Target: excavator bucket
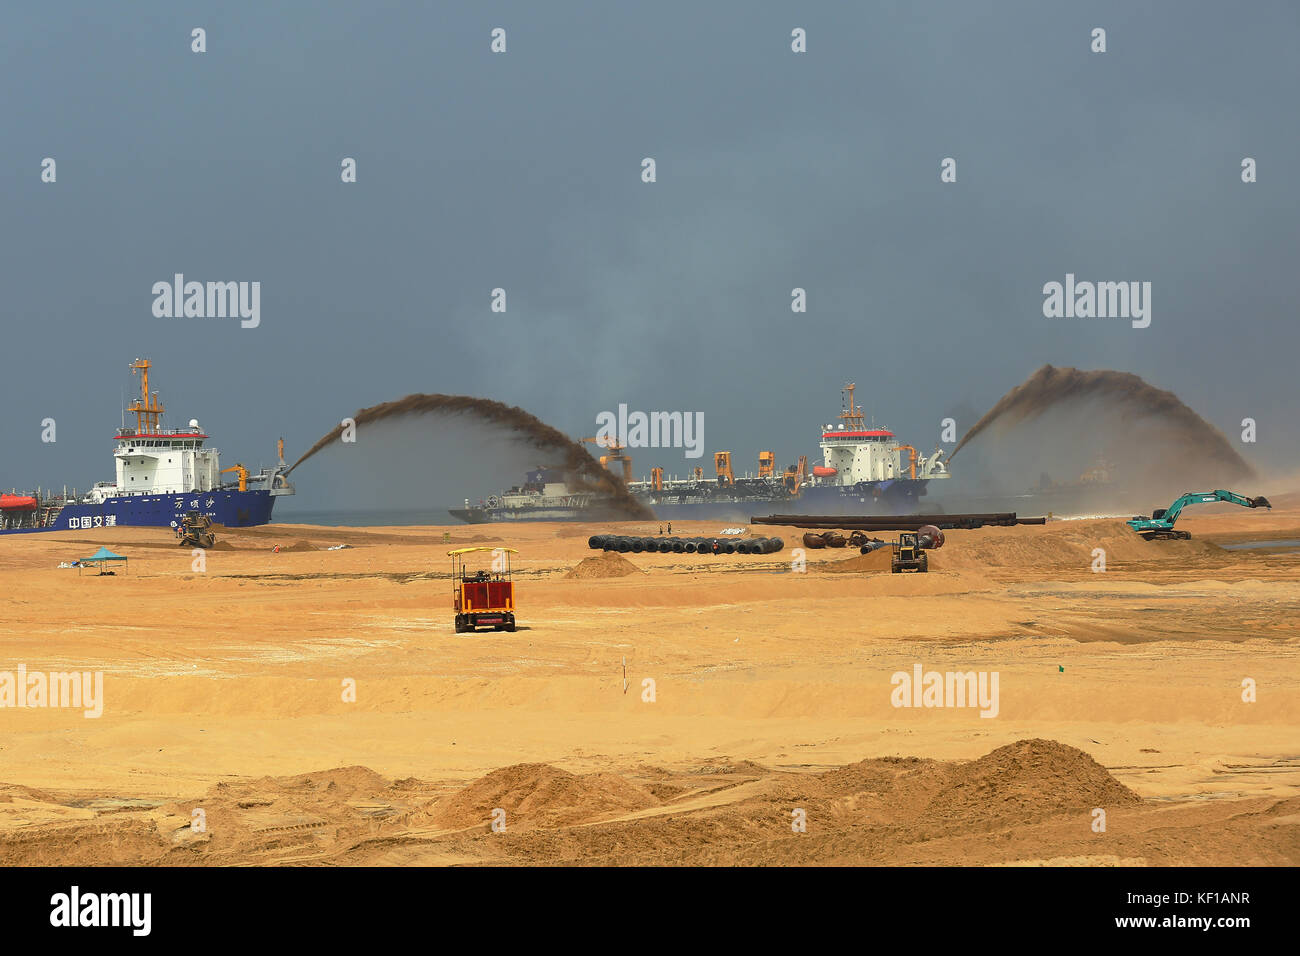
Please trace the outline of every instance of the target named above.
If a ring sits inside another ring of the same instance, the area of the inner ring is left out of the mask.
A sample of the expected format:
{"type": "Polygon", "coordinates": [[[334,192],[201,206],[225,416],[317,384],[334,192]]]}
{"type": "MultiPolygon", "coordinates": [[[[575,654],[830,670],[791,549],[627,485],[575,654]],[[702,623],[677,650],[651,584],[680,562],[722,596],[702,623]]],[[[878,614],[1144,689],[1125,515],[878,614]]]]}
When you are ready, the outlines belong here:
{"type": "Polygon", "coordinates": [[[1271,504],[1265,496],[1259,496],[1251,499],[1251,507],[1256,508],[1263,507],[1271,510],[1271,504]]]}

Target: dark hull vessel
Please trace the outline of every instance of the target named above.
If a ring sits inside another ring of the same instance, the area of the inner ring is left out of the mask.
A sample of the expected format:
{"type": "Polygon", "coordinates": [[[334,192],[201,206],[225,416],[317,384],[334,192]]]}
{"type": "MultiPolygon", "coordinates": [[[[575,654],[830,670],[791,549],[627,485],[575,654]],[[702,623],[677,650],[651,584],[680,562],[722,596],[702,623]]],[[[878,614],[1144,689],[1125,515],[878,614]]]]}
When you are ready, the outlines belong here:
{"type": "Polygon", "coordinates": [[[161,423],[163,408],[148,384],[149,360],[138,360],[130,367],[142,376],[141,396],[126,410],[137,418],[134,427],[121,426],[115,433],[116,481],[97,483],[85,496],[41,493],[0,495],[0,535],[127,526],[176,527],[187,512],[197,512],[215,523],[230,527],[248,527],[270,523],[276,497],[295,493],[284,477],[283,446],[278,466],[252,477],[242,465],[221,469],[217,450],[204,445],[208,437],[192,418],[187,428],[164,428],[161,423]],[[221,474],[237,472],[237,480],[222,484],[221,474]]]}
{"type": "MultiPolygon", "coordinates": [[[[880,514],[915,512],[931,481],[949,477],[939,451],[929,457],[919,457],[915,448],[897,441],[891,431],[867,424],[853,397],[854,385],[844,386],[847,399],[839,424],[824,425],[821,432],[822,463],[809,470],[806,456],[778,475],[772,452],[761,452],[757,476],[734,476],[729,451],[714,454],[716,477],[705,478],[701,467],[685,479],[664,478],[663,469],[655,467],[649,480],[631,480],[631,462],[620,441],[597,442],[610,451],[600,459],[601,464],[622,463],[624,482],[632,496],[651,510],[657,520],[720,520],[747,522],[752,515],[776,512],[795,514],[880,514]]],[[[608,497],[592,493],[570,493],[564,474],[552,469],[540,468],[528,473],[526,483],[473,505],[449,511],[452,516],[467,523],[510,521],[606,521],[626,519],[626,512],[613,506],[608,497]]]]}

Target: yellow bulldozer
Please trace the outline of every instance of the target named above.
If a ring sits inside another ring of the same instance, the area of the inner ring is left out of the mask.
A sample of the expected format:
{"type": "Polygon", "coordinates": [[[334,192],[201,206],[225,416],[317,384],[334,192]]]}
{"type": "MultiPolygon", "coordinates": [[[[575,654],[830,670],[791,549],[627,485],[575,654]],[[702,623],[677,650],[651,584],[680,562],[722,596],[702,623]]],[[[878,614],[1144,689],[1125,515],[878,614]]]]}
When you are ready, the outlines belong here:
{"type": "Polygon", "coordinates": [[[215,543],[215,534],[212,530],[212,521],[208,516],[201,514],[197,511],[188,511],[182,518],[180,523],[174,530],[179,540],[178,545],[185,547],[208,549],[212,548],[215,543]]]}

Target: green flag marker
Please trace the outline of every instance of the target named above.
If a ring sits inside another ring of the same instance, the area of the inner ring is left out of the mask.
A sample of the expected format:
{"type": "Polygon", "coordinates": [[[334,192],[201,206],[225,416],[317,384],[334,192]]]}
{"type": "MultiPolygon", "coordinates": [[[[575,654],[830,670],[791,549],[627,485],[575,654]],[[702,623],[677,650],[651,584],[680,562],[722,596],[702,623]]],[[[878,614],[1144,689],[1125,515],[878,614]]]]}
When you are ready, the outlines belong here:
{"type": "Polygon", "coordinates": [[[1062,665],[1058,665],[1058,668],[1059,672],[1064,672],[1064,668],[1062,665]]]}

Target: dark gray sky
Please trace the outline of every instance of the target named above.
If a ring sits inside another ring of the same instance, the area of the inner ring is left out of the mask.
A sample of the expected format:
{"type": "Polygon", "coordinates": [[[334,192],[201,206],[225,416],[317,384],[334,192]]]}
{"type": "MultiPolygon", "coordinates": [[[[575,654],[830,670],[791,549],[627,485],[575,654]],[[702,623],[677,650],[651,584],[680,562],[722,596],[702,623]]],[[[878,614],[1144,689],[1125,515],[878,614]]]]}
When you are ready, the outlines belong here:
{"type": "MultiPolygon", "coordinates": [[[[617,407],[704,412],[706,450],[730,448],[740,468],[771,447],[781,464],[816,451],[817,429],[839,411],[839,385],[851,379],[876,418],[928,452],[944,415],[979,414],[1042,363],[1125,369],[1173,391],[1235,439],[1246,415],[1260,422],[1253,462],[1291,469],[1300,440],[1296,176],[1299,6],[1291,2],[1011,3],[170,3],[29,5],[8,9],[0,36],[0,197],[6,367],[0,433],[5,488],[112,478],[111,435],[132,358],[150,356],[174,425],[197,416],[229,462],[269,460],[282,433],[293,457],[354,409],[419,390],[474,394],[520,405],[571,435],[593,434],[596,413],[617,407]],[[153,317],[151,286],[179,271],[189,279],[261,281],[261,324],[153,317]],[[1082,279],[1152,281],[1153,322],[1043,318],[1041,286],[1070,272],[1082,279]],[[357,158],[359,183],[340,183],[342,157],[357,158]],[[792,287],[807,289],[809,313],[790,313],[792,287]],[[490,290],[507,289],[508,313],[489,312],[490,290]],[[507,29],[508,53],[491,54],[489,31],[507,29]],[[1108,53],[1090,53],[1091,28],[1106,28],[1108,53]],[[808,53],[790,52],[791,28],[807,29],[808,53]],[[940,160],[957,159],[957,183],[939,182],[940,160]],[[58,420],[58,443],[40,442],[42,418],[58,420]],[[639,181],[644,156],[657,159],[658,183],[639,181]],[[1240,161],[1257,159],[1259,182],[1241,183],[1240,161]],[[40,182],[42,158],[56,158],[58,183],[40,182]],[[190,52],[190,30],[207,29],[207,53],[190,52]]],[[[480,472],[460,439],[436,475],[439,501],[495,491],[515,476],[480,472]]],[[[341,485],[311,478],[326,456],[297,472],[300,507],[335,504],[341,485]]],[[[685,469],[680,453],[640,454],[637,468],[685,469]]],[[[368,446],[365,468],[386,468],[392,437],[368,446]]]]}

